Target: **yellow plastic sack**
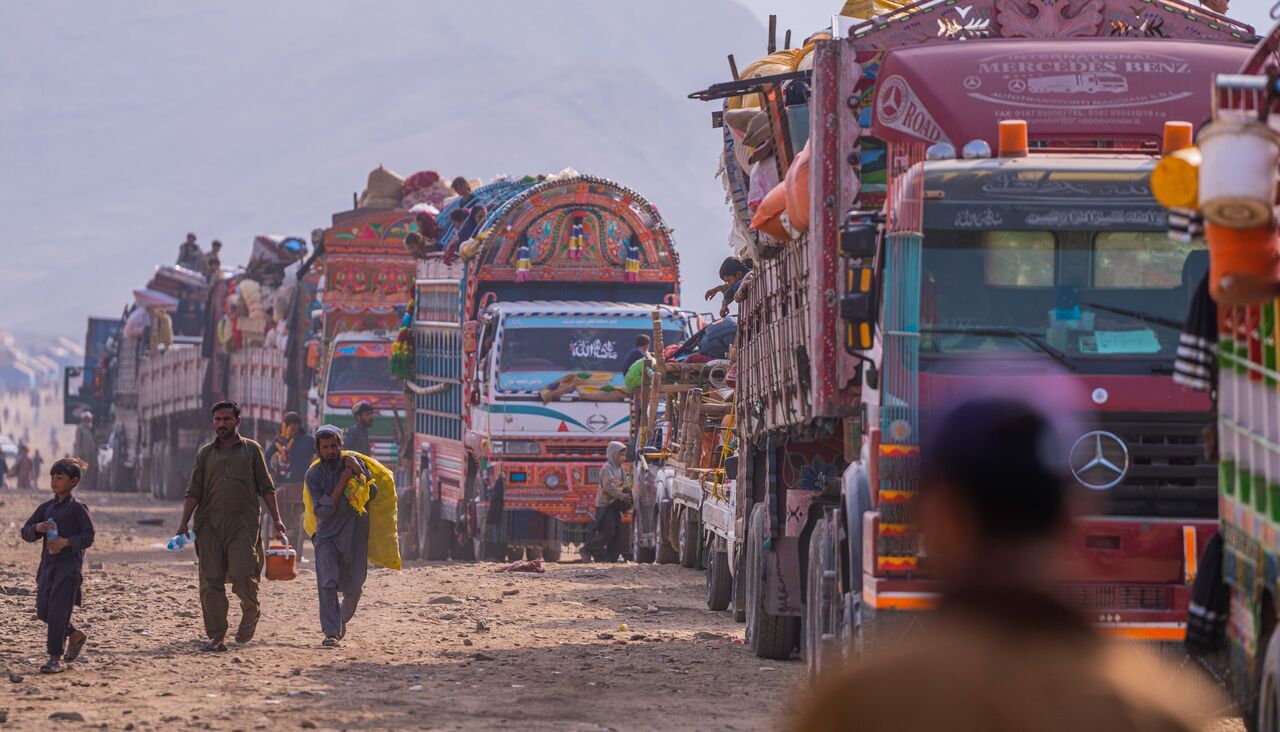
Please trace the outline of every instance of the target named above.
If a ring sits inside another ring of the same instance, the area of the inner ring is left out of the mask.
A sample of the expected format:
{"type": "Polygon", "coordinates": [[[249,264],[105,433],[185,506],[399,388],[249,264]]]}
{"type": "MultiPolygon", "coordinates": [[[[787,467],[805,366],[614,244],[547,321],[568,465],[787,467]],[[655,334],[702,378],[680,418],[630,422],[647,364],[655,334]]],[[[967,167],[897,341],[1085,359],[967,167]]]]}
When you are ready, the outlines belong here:
{"type": "MultiPolygon", "coordinates": [[[[352,455],[363,461],[372,476],[370,480],[378,489],[372,501],[368,501],[369,487],[364,483],[362,501],[360,484],[356,485],[348,499],[353,501],[353,508],[362,513],[361,508],[367,508],[370,519],[370,527],[368,560],[375,565],[390,569],[400,570],[402,565],[398,542],[398,523],[396,487],[393,472],[373,458],[350,451],[342,451],[343,456],[352,455]],[[355,501],[361,502],[359,507],[355,501]]],[[[310,537],[315,534],[317,523],[309,490],[304,486],[303,492],[304,512],[304,530],[310,537]]],[[[311,465],[318,463],[318,458],[311,465]]]]}

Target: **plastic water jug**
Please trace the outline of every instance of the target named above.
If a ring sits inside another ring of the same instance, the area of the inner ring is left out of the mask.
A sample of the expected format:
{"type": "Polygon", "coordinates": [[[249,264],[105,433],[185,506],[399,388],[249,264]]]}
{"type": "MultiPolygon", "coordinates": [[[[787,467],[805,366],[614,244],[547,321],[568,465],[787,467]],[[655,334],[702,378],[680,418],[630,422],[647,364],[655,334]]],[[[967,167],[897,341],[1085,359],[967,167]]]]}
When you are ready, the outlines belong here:
{"type": "Polygon", "coordinates": [[[189,531],[185,534],[175,535],[167,542],[166,547],[170,552],[179,552],[186,546],[194,541],[195,536],[193,531],[189,531]]]}

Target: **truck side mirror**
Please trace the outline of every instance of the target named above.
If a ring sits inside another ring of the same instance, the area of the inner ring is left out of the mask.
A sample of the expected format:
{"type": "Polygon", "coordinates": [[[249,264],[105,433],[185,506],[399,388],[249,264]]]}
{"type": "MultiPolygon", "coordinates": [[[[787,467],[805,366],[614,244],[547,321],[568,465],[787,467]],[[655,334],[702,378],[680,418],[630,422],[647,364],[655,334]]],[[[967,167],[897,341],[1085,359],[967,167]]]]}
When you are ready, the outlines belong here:
{"type": "Polygon", "coordinates": [[[478,346],[479,323],[475,320],[468,320],[463,323],[462,330],[462,345],[463,353],[468,354],[474,353],[478,346]]]}

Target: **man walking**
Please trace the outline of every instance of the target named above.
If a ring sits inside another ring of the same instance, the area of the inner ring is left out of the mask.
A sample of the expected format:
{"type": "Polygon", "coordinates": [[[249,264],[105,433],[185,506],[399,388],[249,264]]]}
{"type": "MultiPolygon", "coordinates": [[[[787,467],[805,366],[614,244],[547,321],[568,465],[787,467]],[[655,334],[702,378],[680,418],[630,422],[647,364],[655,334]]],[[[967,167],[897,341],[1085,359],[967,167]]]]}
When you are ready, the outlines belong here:
{"type": "Polygon", "coordinates": [[[373,424],[375,415],[375,408],[367,401],[359,401],[352,409],[355,425],[347,430],[344,436],[344,447],[349,451],[372,457],[370,435],[369,431],[373,424]]]}
{"type": "MultiPolygon", "coordinates": [[[[290,532],[294,547],[300,561],[302,555],[304,506],[302,497],[303,483],[310,463],[315,455],[315,440],[305,431],[300,414],[294,412],[284,414],[280,432],[268,447],[264,456],[277,485],[277,499],[282,519],[290,532]]],[[[264,541],[269,540],[273,530],[264,516],[263,526],[264,541]]]]}
{"type": "Polygon", "coordinates": [[[82,479],[79,484],[79,488],[83,491],[95,489],[98,472],[98,447],[93,428],[94,415],[86,410],[82,415],[80,423],[77,427],[74,446],[74,456],[85,462],[86,466],[84,470],[82,479]]]}
{"type": "Polygon", "coordinates": [[[215,403],[211,409],[216,438],[198,451],[185,498],[178,535],[187,533],[190,520],[195,511],[196,551],[199,565],[201,606],[208,643],[203,648],[207,651],[225,651],[228,603],[224,584],[229,582],[241,605],[242,615],[235,639],[238,644],[252,641],[261,614],[258,598],[259,581],[264,561],[263,545],[258,529],[260,499],[264,501],[271,516],[277,536],[284,538],[287,529],[281,520],[273,483],[260,445],[238,434],[240,407],[232,400],[215,403]]]}
{"type": "Polygon", "coordinates": [[[357,511],[353,504],[349,484],[354,476],[369,481],[369,493],[362,509],[374,500],[377,490],[363,461],[355,456],[342,454],[343,436],[340,429],[326,424],[317,430],[315,440],[320,460],[306,472],[305,486],[315,511],[316,530],[312,538],[314,548],[321,628],[324,635],[323,646],[336,648],[345,636],[347,624],[355,614],[367,573],[369,549],[370,519],[367,510],[357,511]]]}
{"type": "Polygon", "coordinates": [[[607,462],[600,468],[599,483],[595,504],[596,515],[593,536],[580,551],[580,557],[584,562],[594,561],[616,562],[623,551],[623,537],[621,529],[622,516],[631,505],[633,496],[624,487],[625,476],[623,460],[626,447],[622,442],[612,441],[607,445],[607,462]]]}

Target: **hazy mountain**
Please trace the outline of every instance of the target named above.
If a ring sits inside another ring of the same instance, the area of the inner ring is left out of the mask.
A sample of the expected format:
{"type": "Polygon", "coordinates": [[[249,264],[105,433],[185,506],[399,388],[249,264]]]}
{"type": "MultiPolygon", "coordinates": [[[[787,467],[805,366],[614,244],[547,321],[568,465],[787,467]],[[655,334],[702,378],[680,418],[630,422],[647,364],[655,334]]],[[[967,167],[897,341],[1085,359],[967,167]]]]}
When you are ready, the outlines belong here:
{"type": "Polygon", "coordinates": [[[10,31],[0,53],[0,196],[6,216],[0,236],[0,328],[82,333],[85,315],[115,315],[158,262],[171,262],[186,230],[225,242],[224,262],[244,262],[254,233],[306,233],[348,205],[370,169],[381,163],[406,175],[420,169],[488,178],[500,173],[553,172],[567,166],[618,180],[649,196],[672,226],[683,258],[686,304],[698,304],[726,250],[727,214],[715,172],[718,132],[709,128],[710,105],[686,100],[686,93],[727,77],[725,54],[732,49],[749,61],[763,50],[764,30],[759,20],[731,0],[608,2],[585,0],[527,3],[489,1],[357,3],[316,0],[266,3],[4,3],[0,21],[10,31]]]}

